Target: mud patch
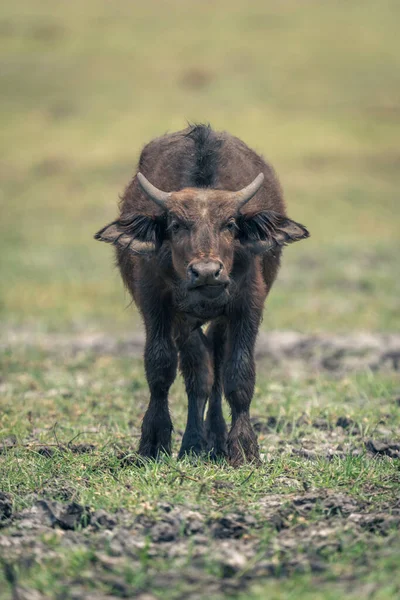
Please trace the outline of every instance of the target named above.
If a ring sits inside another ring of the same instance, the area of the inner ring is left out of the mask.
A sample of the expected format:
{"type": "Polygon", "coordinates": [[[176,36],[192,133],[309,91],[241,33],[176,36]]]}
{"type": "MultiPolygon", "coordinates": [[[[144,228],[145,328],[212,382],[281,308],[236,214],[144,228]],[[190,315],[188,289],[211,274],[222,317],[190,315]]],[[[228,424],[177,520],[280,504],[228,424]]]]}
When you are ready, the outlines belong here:
{"type": "MultiPolygon", "coordinates": [[[[16,574],[21,572],[21,565],[45,565],[53,556],[78,551],[91,557],[78,576],[72,576],[67,568],[59,574],[63,587],[74,591],[67,597],[92,598],[89,582],[98,582],[105,593],[125,597],[161,598],[166,585],[176,590],[175,598],[199,598],[208,595],[217,597],[245,590],[253,582],[266,577],[286,577],[296,573],[324,573],[332,560],[355,542],[365,544],[371,553],[380,549],[382,537],[389,545],[393,543],[393,535],[400,527],[400,507],[390,506],[384,511],[374,511],[371,504],[340,493],[319,490],[287,495],[267,495],[253,505],[212,517],[204,506],[190,507],[159,502],[149,511],[134,515],[125,510],[112,514],[104,510],[92,511],[79,503],[62,503],[41,499],[9,519],[0,536],[0,556],[15,579],[14,588],[21,591],[21,598],[30,591],[24,583],[19,584],[16,574]],[[138,579],[127,575],[131,571],[142,575],[138,579]],[[56,538],[49,536],[51,531],[58,532],[56,538]],[[168,563],[168,570],[159,567],[168,563]]],[[[368,565],[368,556],[364,555],[363,565],[368,565]]]]}
{"type": "Polygon", "coordinates": [[[366,443],[366,448],[374,454],[379,455],[384,455],[388,456],[392,458],[400,458],[400,443],[388,443],[380,441],[374,440],[368,440],[366,443]]]}
{"type": "Polygon", "coordinates": [[[0,440],[0,454],[2,454],[6,452],[17,445],[17,439],[15,435],[12,435],[7,437],[0,440]]]}
{"type": "Polygon", "coordinates": [[[70,452],[73,454],[82,454],[91,453],[96,450],[96,445],[87,443],[73,444],[61,444],[63,443],[48,445],[42,444],[35,439],[22,442],[20,445],[15,437],[15,441],[11,444],[2,442],[0,445],[0,454],[18,447],[23,447],[33,451],[45,458],[52,458],[57,454],[61,453],[62,454],[70,452]]]}
{"type": "Polygon", "coordinates": [[[5,493],[0,492],[0,527],[6,526],[10,521],[12,514],[12,501],[11,496],[5,493]]]}
{"type": "Polygon", "coordinates": [[[15,515],[14,519],[18,524],[18,530],[32,529],[51,528],[60,528],[64,530],[73,530],[85,528],[89,525],[91,518],[90,509],[75,502],[64,504],[59,502],[42,499],[36,502],[31,508],[26,509],[15,515]]]}
{"type": "MultiPolygon", "coordinates": [[[[283,364],[292,371],[326,371],[338,373],[369,369],[376,371],[400,371],[400,334],[363,333],[344,335],[323,334],[319,335],[309,335],[285,331],[276,331],[271,333],[259,332],[256,348],[256,359],[264,360],[278,366],[283,364]]],[[[101,334],[68,335],[54,334],[36,334],[29,331],[13,330],[2,330],[1,335],[0,348],[4,350],[20,346],[35,346],[46,351],[67,353],[73,355],[81,351],[88,351],[98,354],[122,355],[142,357],[144,346],[144,335],[135,333],[129,336],[118,338],[101,334]]]]}

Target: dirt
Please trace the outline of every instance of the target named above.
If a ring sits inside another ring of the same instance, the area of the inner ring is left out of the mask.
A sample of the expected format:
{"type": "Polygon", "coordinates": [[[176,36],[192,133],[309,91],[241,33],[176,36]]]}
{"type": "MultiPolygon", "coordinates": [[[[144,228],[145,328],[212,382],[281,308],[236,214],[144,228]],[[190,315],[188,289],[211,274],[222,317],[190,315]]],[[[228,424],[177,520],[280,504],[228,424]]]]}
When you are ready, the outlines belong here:
{"type": "MultiPolygon", "coordinates": [[[[279,366],[284,363],[290,371],[325,371],[340,373],[365,369],[376,371],[400,371],[400,334],[363,333],[344,335],[323,334],[317,335],[309,335],[286,331],[275,331],[270,333],[260,332],[256,347],[256,358],[279,366]]],[[[34,346],[48,351],[75,354],[81,351],[90,351],[94,353],[139,357],[143,355],[144,335],[136,333],[128,336],[118,338],[110,335],[96,334],[65,335],[59,334],[36,334],[27,330],[2,330],[0,337],[0,349],[11,349],[17,346],[34,346]]]]}
{"type": "Polygon", "coordinates": [[[42,598],[38,593],[19,586],[16,567],[51,560],[60,550],[46,542],[52,532],[61,548],[69,550],[87,548],[92,550],[92,560],[80,579],[63,575],[63,582],[70,591],[64,598],[92,598],[87,586],[90,579],[102,582],[109,591],[108,597],[131,597],[154,598],[149,591],[159,597],[165,587],[178,589],[177,598],[198,598],[241,591],[259,578],[288,576],[294,573],[324,573],[333,557],[340,554],[347,542],[357,539],[367,541],[374,536],[386,536],[390,545],[390,532],[400,529],[400,502],[377,512],[368,501],[362,502],[344,494],[318,490],[282,496],[271,494],[260,499],[255,506],[236,509],[223,515],[211,516],[200,506],[171,505],[164,501],[136,516],[122,510],[114,514],[101,510],[93,511],[75,502],[61,502],[39,498],[29,508],[13,513],[7,495],[0,496],[0,511],[7,515],[0,537],[0,555],[9,583],[16,591],[19,598],[42,598]],[[130,583],[121,575],[127,563],[133,571],[142,569],[146,561],[141,585],[130,583]],[[173,561],[174,568],[166,571],[159,568],[160,561],[173,561]],[[272,541],[265,541],[260,533],[268,527],[272,541]]]}
{"type": "Polygon", "coordinates": [[[374,454],[379,455],[386,455],[392,458],[400,458],[400,443],[388,443],[380,441],[372,440],[373,439],[366,441],[366,448],[374,454]]]}
{"type": "MultiPolygon", "coordinates": [[[[50,458],[54,456],[55,452],[79,454],[91,453],[96,449],[96,445],[88,443],[72,444],[67,443],[67,444],[58,443],[50,445],[41,444],[34,436],[32,439],[24,441],[22,445],[36,451],[37,453],[46,458],[50,458]]],[[[15,436],[9,436],[11,437],[1,439],[0,444],[0,455],[6,452],[19,444],[15,436]]]]}
{"type": "Polygon", "coordinates": [[[0,527],[7,525],[10,521],[12,514],[12,501],[10,496],[6,493],[0,492],[0,527]]]}
{"type": "MultiPolygon", "coordinates": [[[[65,591],[59,597],[66,600],[94,600],[135,597],[146,600],[164,597],[163,590],[174,590],[173,599],[220,598],[243,593],[254,583],[269,578],[286,578],[298,573],[307,573],[316,578],[329,580],[332,561],[341,560],[347,545],[362,543],[368,547],[360,563],[352,566],[358,574],[367,572],[376,561],[383,542],[389,551],[400,531],[400,501],[394,498],[377,503],[373,499],[383,491],[379,488],[365,489],[362,499],[327,489],[315,489],[307,482],[306,470],[296,478],[283,475],[276,478],[266,494],[245,505],[238,501],[217,513],[202,500],[190,505],[162,501],[143,506],[136,514],[121,509],[113,513],[102,509],[94,510],[77,502],[74,488],[48,484],[25,497],[26,509],[15,510],[10,494],[0,493],[0,563],[15,597],[21,600],[44,600],[44,596],[20,583],[18,574],[31,565],[45,565],[48,561],[59,560],[63,553],[89,551],[91,557],[79,577],[66,570],[60,576],[60,584],[65,591]],[[141,575],[133,579],[126,576],[127,571],[141,575]],[[92,581],[106,592],[92,590],[92,581]]],[[[271,466],[268,455],[300,456],[310,461],[327,460],[365,452],[376,460],[391,461],[399,456],[399,445],[395,441],[364,438],[350,418],[343,416],[331,421],[320,417],[310,422],[305,416],[298,419],[296,435],[289,437],[285,428],[279,432],[279,421],[268,418],[259,422],[259,430],[267,432],[263,468],[267,477],[271,466]]],[[[231,482],[214,480],[204,488],[203,495],[218,490],[229,494],[236,486],[231,482]]],[[[43,457],[53,460],[53,447],[41,446],[43,457]]],[[[66,445],[56,452],[73,452],[66,445]]],[[[126,469],[125,461],[121,458],[119,469],[126,469]]],[[[96,446],[92,444],[85,450],[91,452],[96,446]]]]}

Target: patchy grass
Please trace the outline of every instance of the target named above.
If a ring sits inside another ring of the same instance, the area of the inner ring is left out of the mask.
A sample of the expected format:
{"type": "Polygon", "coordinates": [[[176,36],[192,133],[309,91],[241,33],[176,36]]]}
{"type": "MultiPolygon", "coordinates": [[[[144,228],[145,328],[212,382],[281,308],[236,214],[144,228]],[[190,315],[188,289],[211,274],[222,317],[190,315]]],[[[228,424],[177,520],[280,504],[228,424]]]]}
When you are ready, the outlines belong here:
{"type": "MultiPolygon", "coordinates": [[[[0,423],[0,479],[2,483],[3,534],[0,538],[0,555],[3,561],[3,584],[10,590],[34,589],[51,597],[74,598],[101,593],[125,597],[150,591],[155,597],[234,597],[311,598],[314,585],[329,599],[345,593],[359,595],[368,590],[371,598],[395,598],[400,582],[396,577],[385,580],[399,553],[400,427],[398,378],[391,374],[353,373],[338,380],[322,373],[317,376],[305,373],[299,380],[289,379],[278,368],[266,379],[267,365],[261,366],[253,407],[253,418],[265,463],[258,469],[249,466],[236,470],[223,463],[187,459],[178,463],[174,457],[139,467],[132,464],[147,396],[142,363],[125,356],[98,355],[90,351],[54,353],[18,347],[2,357],[8,374],[2,383],[3,411],[0,423]],[[7,501],[15,518],[10,522],[5,508],[7,501]]],[[[172,390],[171,405],[175,428],[175,454],[184,428],[186,404],[182,382],[177,381],[172,390]]]]}

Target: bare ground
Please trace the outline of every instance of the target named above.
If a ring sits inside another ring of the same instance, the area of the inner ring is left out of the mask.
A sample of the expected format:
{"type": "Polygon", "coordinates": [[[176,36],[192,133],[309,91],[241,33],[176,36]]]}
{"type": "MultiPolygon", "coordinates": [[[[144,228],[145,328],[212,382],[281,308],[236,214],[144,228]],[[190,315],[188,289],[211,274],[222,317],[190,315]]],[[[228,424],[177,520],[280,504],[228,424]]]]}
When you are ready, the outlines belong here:
{"type": "Polygon", "coordinates": [[[69,590],[59,597],[76,599],[87,598],[137,597],[148,600],[159,596],[164,588],[176,588],[176,598],[193,598],[233,596],[266,577],[280,578],[303,573],[311,574],[318,579],[329,569],[329,561],[340,556],[346,546],[360,542],[370,550],[358,566],[364,572],[382,549],[382,538],[387,548],[395,544],[400,524],[400,500],[376,509],[370,501],[358,501],[345,494],[323,490],[282,495],[271,494],[259,499],[256,506],[236,507],[234,512],[227,512],[222,516],[210,516],[202,505],[190,507],[161,502],[147,514],[144,506],[143,513],[135,516],[123,510],[114,514],[101,510],[93,511],[69,499],[66,489],[64,503],[47,499],[45,489],[40,498],[33,499],[30,507],[14,514],[6,494],[0,497],[0,515],[8,535],[0,535],[0,554],[16,599],[27,600],[44,596],[19,586],[13,565],[28,566],[34,562],[44,565],[56,559],[61,550],[86,549],[93,553],[89,567],[79,575],[65,579],[69,590]],[[128,565],[135,572],[143,571],[144,555],[147,561],[141,584],[130,584],[124,573],[128,565]],[[108,591],[104,596],[86,589],[90,579],[103,582],[108,591]],[[259,532],[270,527],[275,542],[266,544],[259,532]],[[160,569],[160,564],[172,564],[172,569],[160,569]],[[53,549],[48,543],[52,536],[55,540],[53,549]]]}
{"type": "MultiPolygon", "coordinates": [[[[400,371],[400,333],[354,333],[346,335],[334,335],[330,334],[308,335],[290,331],[274,331],[269,333],[261,332],[258,337],[256,349],[256,359],[264,359],[278,366],[284,363],[293,370],[302,369],[317,371],[324,370],[335,372],[351,371],[363,369],[400,371]]],[[[73,335],[55,334],[40,334],[27,330],[4,330],[0,337],[0,349],[11,349],[17,346],[34,346],[43,350],[72,354],[81,351],[89,351],[101,354],[128,355],[134,357],[142,357],[144,345],[144,335],[136,333],[123,337],[101,334],[77,334],[73,335]]]]}

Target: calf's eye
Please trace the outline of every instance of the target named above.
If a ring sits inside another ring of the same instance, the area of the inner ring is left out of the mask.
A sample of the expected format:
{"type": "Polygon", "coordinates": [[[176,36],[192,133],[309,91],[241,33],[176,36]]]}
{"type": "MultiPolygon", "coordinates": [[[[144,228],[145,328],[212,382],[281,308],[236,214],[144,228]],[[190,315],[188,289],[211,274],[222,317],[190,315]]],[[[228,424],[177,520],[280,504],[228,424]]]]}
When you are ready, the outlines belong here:
{"type": "Polygon", "coordinates": [[[231,232],[235,231],[236,227],[236,225],[235,221],[232,220],[225,224],[222,229],[225,230],[231,231],[231,232]]]}
{"type": "Polygon", "coordinates": [[[182,222],[178,221],[174,221],[170,224],[169,229],[171,231],[173,232],[171,233],[176,233],[180,232],[187,231],[189,230],[189,226],[186,224],[182,222]]]}
{"type": "Polygon", "coordinates": [[[180,224],[177,222],[175,222],[171,224],[171,229],[173,233],[174,233],[178,232],[181,228],[180,224]]]}

